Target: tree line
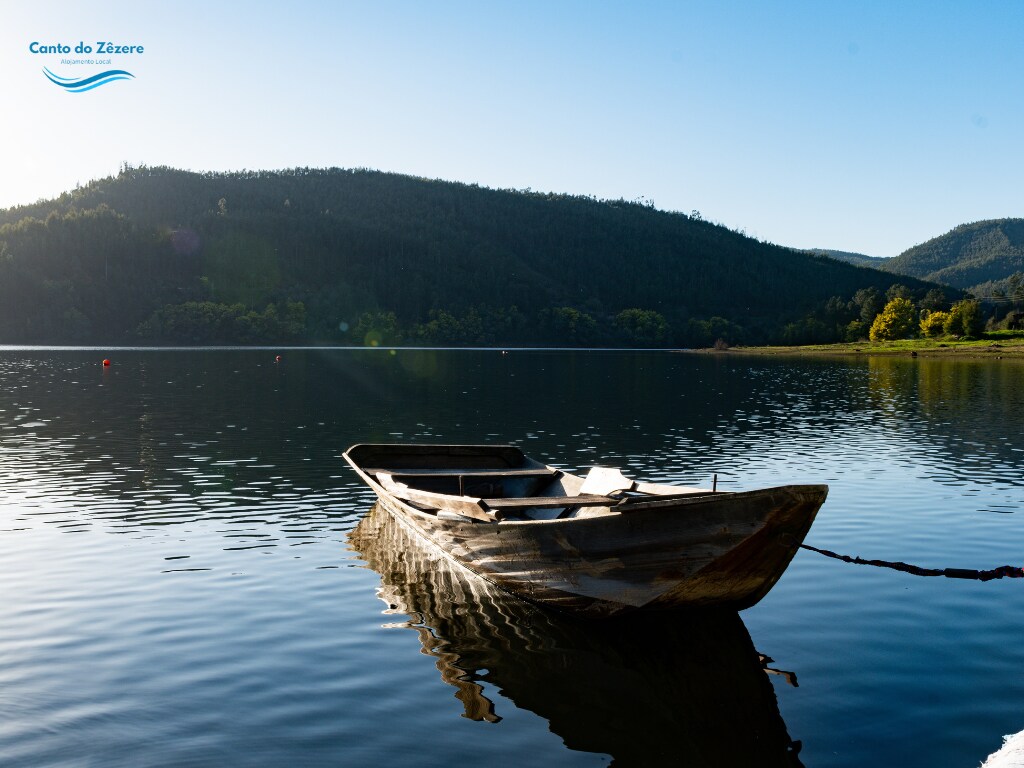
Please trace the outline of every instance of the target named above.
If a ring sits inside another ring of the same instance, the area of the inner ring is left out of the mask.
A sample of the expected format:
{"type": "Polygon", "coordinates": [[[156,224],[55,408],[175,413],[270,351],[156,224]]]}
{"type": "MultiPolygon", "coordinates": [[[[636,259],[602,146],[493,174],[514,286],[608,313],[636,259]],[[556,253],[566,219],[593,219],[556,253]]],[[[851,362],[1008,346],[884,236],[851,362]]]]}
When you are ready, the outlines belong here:
{"type": "MultiPolygon", "coordinates": [[[[690,214],[660,211],[645,203],[482,187],[359,169],[307,169],[205,173],[125,165],[118,175],[96,181],[51,200],[0,212],[0,343],[335,343],[609,345],[674,347],[842,340],[873,300],[893,287],[895,276],[762,242],[690,214]]],[[[922,301],[934,284],[900,277],[907,291],[922,301]]]]}

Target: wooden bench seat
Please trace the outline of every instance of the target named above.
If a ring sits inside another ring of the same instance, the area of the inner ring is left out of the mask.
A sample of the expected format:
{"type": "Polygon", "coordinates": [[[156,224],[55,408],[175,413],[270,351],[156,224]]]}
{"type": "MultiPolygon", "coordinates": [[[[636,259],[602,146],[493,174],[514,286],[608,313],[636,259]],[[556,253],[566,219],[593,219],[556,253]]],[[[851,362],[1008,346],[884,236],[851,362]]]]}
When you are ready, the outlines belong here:
{"type": "Polygon", "coordinates": [[[393,477],[437,477],[441,478],[456,477],[490,477],[503,478],[526,477],[556,477],[560,471],[545,467],[539,468],[513,469],[458,468],[432,469],[369,468],[364,470],[367,474],[374,475],[385,472],[393,477]]]}
{"type": "Polygon", "coordinates": [[[517,498],[489,498],[481,499],[481,503],[487,508],[507,510],[550,507],[603,506],[613,506],[619,503],[619,499],[596,495],[582,495],[578,496],[525,497],[517,498]]]}

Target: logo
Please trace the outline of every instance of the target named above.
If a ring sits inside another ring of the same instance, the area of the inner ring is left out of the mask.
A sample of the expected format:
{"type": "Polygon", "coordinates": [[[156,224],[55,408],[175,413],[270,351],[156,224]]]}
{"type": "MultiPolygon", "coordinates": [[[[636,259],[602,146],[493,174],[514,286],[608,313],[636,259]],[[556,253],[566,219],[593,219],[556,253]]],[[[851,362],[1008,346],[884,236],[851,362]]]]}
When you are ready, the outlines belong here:
{"type": "Polygon", "coordinates": [[[109,70],[86,78],[70,78],[58,76],[44,66],[43,71],[46,77],[54,84],[65,89],[70,93],[78,93],[85,92],[117,80],[124,80],[135,77],[131,73],[125,70],[109,70]]]}
{"type": "Polygon", "coordinates": [[[145,51],[145,46],[135,43],[126,45],[105,41],[90,43],[80,40],[77,45],[61,42],[48,42],[32,41],[28,46],[29,54],[55,57],[42,68],[42,73],[51,84],[69,93],[83,93],[115,81],[135,79],[135,75],[126,69],[116,68],[107,68],[97,73],[96,69],[105,65],[117,67],[122,62],[115,59],[122,56],[141,57],[145,51]],[[69,67],[91,67],[93,74],[70,76],[69,67]],[[53,69],[59,69],[60,75],[53,69]]]}

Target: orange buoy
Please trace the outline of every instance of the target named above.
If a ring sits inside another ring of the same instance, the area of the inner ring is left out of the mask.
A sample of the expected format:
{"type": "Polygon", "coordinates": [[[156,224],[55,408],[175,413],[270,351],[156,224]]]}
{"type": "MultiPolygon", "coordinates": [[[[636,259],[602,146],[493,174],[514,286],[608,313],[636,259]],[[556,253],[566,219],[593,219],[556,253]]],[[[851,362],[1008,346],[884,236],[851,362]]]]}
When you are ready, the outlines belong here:
{"type": "Polygon", "coordinates": [[[104,367],[108,367],[111,365],[111,361],[109,359],[105,359],[101,362],[104,367]]]}

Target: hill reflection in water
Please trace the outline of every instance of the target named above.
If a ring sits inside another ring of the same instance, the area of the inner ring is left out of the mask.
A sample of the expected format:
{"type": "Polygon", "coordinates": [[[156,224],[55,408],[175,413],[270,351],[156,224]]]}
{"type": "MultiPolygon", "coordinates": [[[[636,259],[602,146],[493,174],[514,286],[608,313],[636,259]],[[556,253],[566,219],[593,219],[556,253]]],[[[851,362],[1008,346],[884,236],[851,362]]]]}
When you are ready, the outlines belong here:
{"type": "Polygon", "coordinates": [[[408,615],[408,620],[391,625],[415,629],[426,654],[434,657],[443,680],[454,687],[468,719],[500,722],[503,702],[488,699],[481,681],[495,688],[514,705],[542,716],[570,749],[610,754],[616,766],[653,764],[799,766],[798,746],[790,740],[771,684],[740,617],[734,612],[649,615],[639,613],[621,620],[601,622],[585,621],[543,610],[512,597],[453,563],[407,530],[377,504],[348,537],[353,548],[382,578],[379,596],[387,604],[386,615],[408,615]]]}

